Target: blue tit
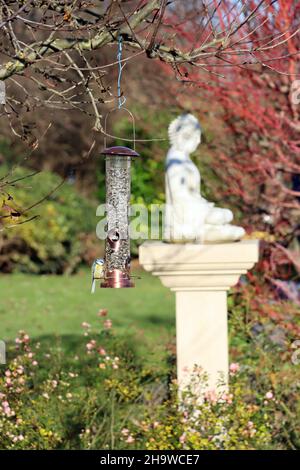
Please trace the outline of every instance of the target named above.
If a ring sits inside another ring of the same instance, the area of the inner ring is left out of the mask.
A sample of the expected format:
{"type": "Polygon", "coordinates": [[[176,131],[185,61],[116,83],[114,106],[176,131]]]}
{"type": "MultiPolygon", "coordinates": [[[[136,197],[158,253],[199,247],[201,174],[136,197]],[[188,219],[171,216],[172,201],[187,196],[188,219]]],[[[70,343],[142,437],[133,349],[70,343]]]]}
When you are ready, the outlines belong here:
{"type": "Polygon", "coordinates": [[[92,284],[91,293],[95,293],[96,279],[100,279],[103,278],[104,270],[104,261],[102,258],[98,258],[93,262],[92,269],[92,284]]]}

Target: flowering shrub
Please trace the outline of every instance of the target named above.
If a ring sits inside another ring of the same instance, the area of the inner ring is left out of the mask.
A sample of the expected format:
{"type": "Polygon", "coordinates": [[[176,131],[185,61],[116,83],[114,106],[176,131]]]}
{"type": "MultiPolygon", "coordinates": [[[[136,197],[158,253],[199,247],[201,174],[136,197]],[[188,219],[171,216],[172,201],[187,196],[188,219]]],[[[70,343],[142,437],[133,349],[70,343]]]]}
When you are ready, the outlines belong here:
{"type": "MultiPolygon", "coordinates": [[[[156,418],[154,422],[152,409],[141,421],[135,421],[133,431],[123,431],[127,441],[129,436],[131,442],[135,441],[145,443],[147,449],[152,450],[184,449],[213,450],[260,449],[267,448],[272,440],[269,404],[271,399],[271,392],[267,392],[265,401],[261,398],[256,401],[245,401],[244,392],[239,382],[236,372],[231,372],[232,379],[230,389],[230,393],[224,390],[224,386],[221,381],[219,390],[209,390],[205,374],[195,369],[193,382],[182,395],[179,402],[177,388],[173,386],[171,399],[162,404],[156,412],[156,418]],[[199,400],[199,395],[203,396],[203,400],[199,400]]],[[[233,364],[230,371],[237,371],[237,365],[233,364]]]]}
{"type": "MultiPolygon", "coordinates": [[[[127,334],[125,338],[117,334],[106,309],[100,309],[95,317],[95,326],[85,321],[81,323],[82,334],[75,346],[64,351],[61,340],[47,349],[46,344],[33,341],[24,331],[20,331],[14,345],[9,345],[8,350],[9,363],[1,369],[0,382],[0,448],[5,449],[170,449],[300,449],[299,415],[300,411],[299,394],[300,380],[297,380],[297,366],[291,363],[292,348],[281,344],[274,344],[274,337],[268,337],[267,322],[258,336],[251,332],[256,323],[255,315],[245,320],[245,305],[240,302],[237,306],[230,297],[230,324],[231,344],[230,391],[225,390],[221,381],[218,390],[207,390],[205,373],[195,370],[195,382],[183,395],[179,404],[175,380],[174,359],[168,351],[154,367],[134,351],[134,339],[127,334]],[[197,398],[193,392],[197,388],[201,391],[202,401],[197,398]]],[[[234,298],[239,300],[238,293],[234,298]]]]}
{"type": "Polygon", "coordinates": [[[54,430],[50,419],[47,425],[44,424],[43,413],[40,413],[47,404],[47,402],[50,398],[49,394],[57,387],[57,381],[52,381],[46,380],[41,388],[41,392],[39,396],[35,396],[34,391],[35,373],[38,366],[38,362],[35,358],[36,354],[30,347],[30,337],[21,330],[16,340],[16,347],[18,354],[9,365],[0,379],[0,400],[1,404],[0,415],[0,438],[1,448],[16,449],[23,449],[54,448],[60,441],[59,433],[54,430]]]}

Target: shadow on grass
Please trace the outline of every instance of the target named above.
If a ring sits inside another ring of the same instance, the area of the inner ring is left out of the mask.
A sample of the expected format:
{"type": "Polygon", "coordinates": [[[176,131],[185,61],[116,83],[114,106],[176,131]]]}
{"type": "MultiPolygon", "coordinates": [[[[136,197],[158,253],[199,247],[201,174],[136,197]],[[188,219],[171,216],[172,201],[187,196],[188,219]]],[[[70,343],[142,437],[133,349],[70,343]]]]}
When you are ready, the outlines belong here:
{"type": "Polygon", "coordinates": [[[149,323],[149,327],[151,327],[151,325],[153,325],[165,327],[166,331],[167,330],[175,326],[173,324],[168,317],[163,316],[159,316],[156,314],[152,314],[150,315],[145,315],[143,318],[144,323],[149,323]]]}

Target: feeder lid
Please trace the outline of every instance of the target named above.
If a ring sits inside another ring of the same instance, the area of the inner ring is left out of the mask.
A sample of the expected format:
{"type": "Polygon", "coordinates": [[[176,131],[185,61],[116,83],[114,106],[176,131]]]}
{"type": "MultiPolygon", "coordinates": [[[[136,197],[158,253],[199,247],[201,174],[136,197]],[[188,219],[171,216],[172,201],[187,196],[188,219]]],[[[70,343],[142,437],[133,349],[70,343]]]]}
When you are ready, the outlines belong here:
{"type": "Polygon", "coordinates": [[[102,155],[121,156],[137,157],[140,156],[136,151],[131,149],[127,147],[121,146],[112,146],[114,147],[105,148],[101,153],[102,155]]]}

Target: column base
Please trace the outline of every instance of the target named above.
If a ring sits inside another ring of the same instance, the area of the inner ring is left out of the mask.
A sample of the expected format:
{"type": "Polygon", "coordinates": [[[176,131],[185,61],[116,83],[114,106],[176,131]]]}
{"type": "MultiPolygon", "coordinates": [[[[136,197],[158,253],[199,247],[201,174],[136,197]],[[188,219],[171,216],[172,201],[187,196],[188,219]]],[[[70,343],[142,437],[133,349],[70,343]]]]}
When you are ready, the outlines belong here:
{"type": "Polygon", "coordinates": [[[215,389],[221,377],[227,382],[228,374],[227,304],[227,290],[238,282],[240,276],[248,272],[258,260],[259,244],[258,240],[243,240],[238,242],[221,244],[171,244],[158,241],[146,242],[139,247],[139,260],[144,269],[159,277],[163,285],[176,292],[176,321],[177,369],[179,389],[183,390],[192,380],[192,372],[195,365],[201,368],[208,374],[208,385],[209,389],[215,389]]]}
{"type": "Polygon", "coordinates": [[[176,291],[176,338],[177,360],[177,377],[179,388],[183,389],[189,385],[195,366],[208,374],[208,380],[207,384],[209,389],[214,389],[217,383],[222,379],[225,385],[228,383],[228,349],[227,324],[226,291],[176,291]]]}

